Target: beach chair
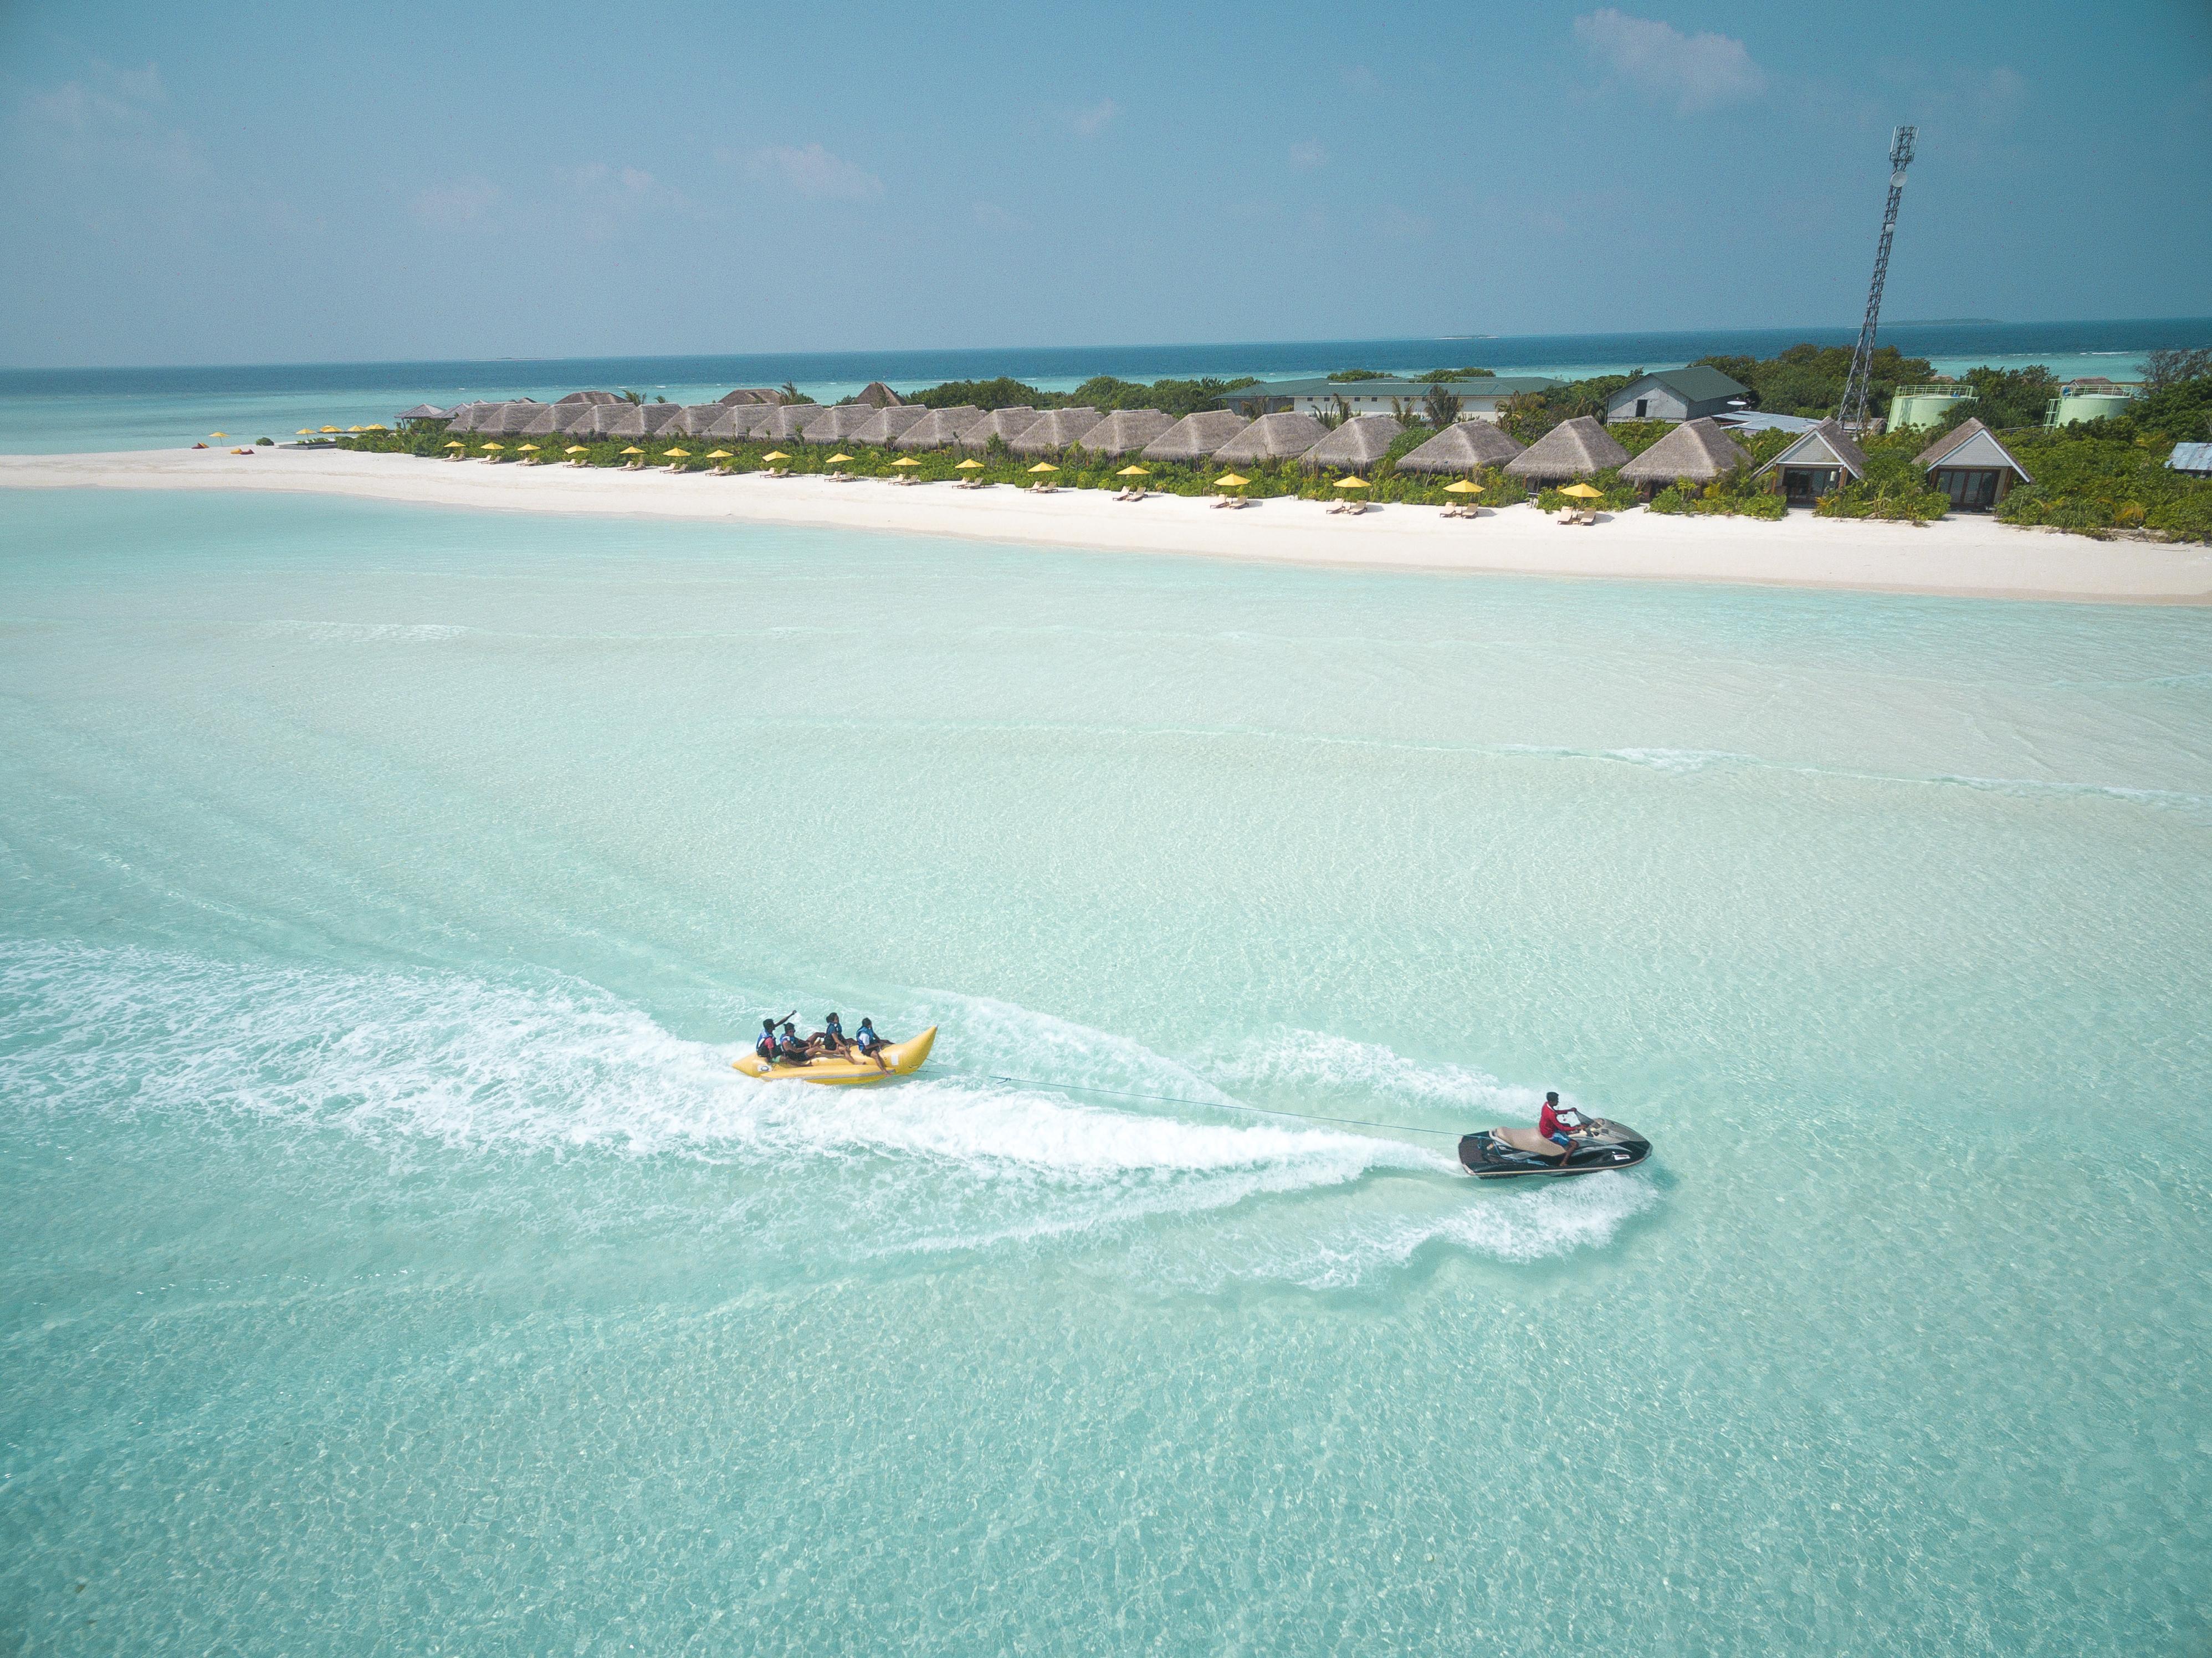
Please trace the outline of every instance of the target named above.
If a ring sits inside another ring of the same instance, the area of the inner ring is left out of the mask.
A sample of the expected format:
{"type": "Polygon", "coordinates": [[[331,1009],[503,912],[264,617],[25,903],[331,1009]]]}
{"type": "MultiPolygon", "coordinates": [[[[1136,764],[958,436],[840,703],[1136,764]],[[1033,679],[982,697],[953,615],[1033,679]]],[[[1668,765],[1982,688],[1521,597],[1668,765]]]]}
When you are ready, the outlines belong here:
{"type": "Polygon", "coordinates": [[[573,468],[581,468],[586,465],[586,461],[583,457],[569,459],[564,465],[573,468]]]}
{"type": "Polygon", "coordinates": [[[627,471],[643,470],[644,463],[641,459],[633,459],[625,464],[622,469],[627,471]]]}

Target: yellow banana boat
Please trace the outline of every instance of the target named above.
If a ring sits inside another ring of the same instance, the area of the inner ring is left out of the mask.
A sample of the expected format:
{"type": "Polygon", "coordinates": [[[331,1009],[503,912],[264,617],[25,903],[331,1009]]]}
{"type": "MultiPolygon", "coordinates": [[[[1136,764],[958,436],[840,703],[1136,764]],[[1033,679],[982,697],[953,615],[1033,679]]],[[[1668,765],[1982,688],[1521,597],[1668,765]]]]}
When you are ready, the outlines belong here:
{"type": "Polygon", "coordinates": [[[911,1074],[919,1069],[930,1054],[938,1028],[933,1025],[915,1036],[901,1042],[885,1045],[880,1051],[883,1066],[868,1058],[819,1057],[800,1064],[780,1063],[770,1065],[750,1052],[732,1061],[732,1067],[760,1080],[794,1080],[828,1085],[853,1085],[871,1084],[911,1074]]]}

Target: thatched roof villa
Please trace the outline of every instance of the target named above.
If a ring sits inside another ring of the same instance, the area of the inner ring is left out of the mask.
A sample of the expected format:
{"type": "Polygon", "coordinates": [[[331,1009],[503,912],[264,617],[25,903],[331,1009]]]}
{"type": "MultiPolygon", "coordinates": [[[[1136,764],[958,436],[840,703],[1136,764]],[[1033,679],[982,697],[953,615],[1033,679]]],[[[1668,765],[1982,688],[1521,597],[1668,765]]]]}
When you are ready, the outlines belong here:
{"type": "Polygon", "coordinates": [[[799,441],[805,425],[820,416],[821,410],[817,404],[795,404],[776,405],[765,417],[754,425],[751,434],[754,437],[779,442],[799,441]]]}
{"type": "Polygon", "coordinates": [[[1702,416],[1684,422],[1620,468],[1620,478],[1650,491],[1683,482],[1703,483],[1713,482],[1749,462],[1750,453],[1734,442],[1710,416],[1702,416]]]}
{"type": "Polygon", "coordinates": [[[619,412],[605,434],[608,437],[633,439],[659,436],[672,426],[684,413],[684,405],[667,404],[643,404],[631,406],[619,412]]]}
{"type": "Polygon", "coordinates": [[[520,428],[520,435],[530,437],[544,437],[554,435],[559,431],[559,421],[562,416],[569,415],[577,405],[563,405],[556,403],[541,405],[533,416],[520,428]]]}
{"type": "Polygon", "coordinates": [[[902,404],[883,406],[851,434],[851,441],[857,445],[890,448],[896,439],[931,412],[927,409],[902,404]]]}
{"type": "Polygon", "coordinates": [[[717,400],[726,405],[750,404],[775,404],[782,402],[782,393],[775,388],[757,387],[733,389],[717,400]]]}
{"type": "Polygon", "coordinates": [[[900,451],[916,452],[949,448],[956,443],[961,433],[969,425],[981,420],[984,411],[972,404],[927,410],[922,419],[915,422],[893,440],[892,447],[900,451]]]}
{"type": "Polygon", "coordinates": [[[488,434],[511,436],[522,434],[548,406],[528,399],[518,399],[501,405],[495,425],[487,424],[481,428],[488,434]]]}
{"type": "MultiPolygon", "coordinates": [[[[1263,382],[1224,393],[1223,401],[1230,407],[1254,416],[1280,410],[1319,415],[1343,410],[1352,416],[1411,410],[1425,403],[1432,384],[1389,375],[1346,382],[1319,378],[1263,382]]],[[[1510,397],[1555,389],[1565,382],[1546,376],[1506,376],[1487,375],[1439,383],[1460,403],[1459,420],[1498,420],[1502,404],[1510,397]]]]}
{"type": "Polygon", "coordinates": [[[1007,446],[1038,419],[1038,410],[1028,405],[1017,405],[993,410],[965,428],[960,434],[959,446],[964,449],[977,451],[986,450],[994,437],[1007,446]]]}
{"type": "Polygon", "coordinates": [[[626,401],[618,393],[608,391],[587,390],[568,393],[556,401],[562,404],[611,404],[626,401]]]}
{"type": "Polygon", "coordinates": [[[453,410],[448,423],[448,430],[457,435],[477,433],[487,416],[495,419],[503,404],[479,401],[459,405],[453,410]]]}
{"type": "Polygon", "coordinates": [[[1225,465],[1244,465],[1302,457],[1328,434],[1317,419],[1310,415],[1286,410],[1263,415],[1215,452],[1214,460],[1225,465]]]}
{"type": "Polygon", "coordinates": [[[1848,482],[1863,477],[1868,462],[1864,453],[1833,418],[1824,420],[1795,440],[1760,469],[1759,477],[1779,471],[1785,499],[1794,504],[1810,504],[1848,482]]]}
{"type": "Polygon", "coordinates": [[[1627,462],[1628,452],[1595,416],[1582,416],[1561,422],[1505,465],[1504,471],[1510,476],[1535,483],[1558,482],[1588,477],[1627,462]]]}
{"type": "Polygon", "coordinates": [[[1478,420],[1455,422],[1397,460],[1397,471],[1431,474],[1470,473],[1485,466],[1502,466],[1522,452],[1522,446],[1493,423],[1478,420]]]}
{"type": "Polygon", "coordinates": [[[1389,415],[1364,415],[1346,420],[1304,453],[1299,461],[1305,467],[1359,471],[1381,460],[1405,429],[1401,422],[1389,415]]]}
{"type": "Polygon", "coordinates": [[[880,380],[870,382],[856,397],[857,403],[872,409],[901,405],[904,400],[880,380]]]}
{"type": "Polygon", "coordinates": [[[1056,452],[1069,446],[1100,422],[1099,411],[1093,407],[1081,406],[1052,410],[1043,415],[1006,445],[1010,451],[1018,455],[1036,457],[1056,452]]]}
{"type": "Polygon", "coordinates": [[[807,441],[817,443],[842,443],[851,439],[878,414],[878,406],[858,402],[831,405],[823,410],[804,428],[804,434],[807,441]]]}
{"type": "Polygon", "coordinates": [[[1210,456],[1252,423],[1249,418],[1235,410],[1204,410],[1187,416],[1146,446],[1140,453],[1145,459],[1168,462],[1195,463],[1210,456]]]}
{"type": "Polygon", "coordinates": [[[564,401],[553,405],[554,419],[553,432],[557,435],[574,437],[591,432],[596,411],[614,406],[599,403],[568,403],[564,401]]]}
{"type": "Polygon", "coordinates": [[[1076,440],[1077,447],[1113,458],[1139,450],[1170,430],[1176,423],[1173,418],[1157,410],[1117,410],[1107,415],[1076,440]]]}
{"type": "Polygon", "coordinates": [[[591,405],[588,413],[577,428],[577,434],[595,440],[608,439],[614,435],[617,428],[635,409],[626,402],[591,405]]]}
{"type": "Polygon", "coordinates": [[[422,422],[447,421],[455,411],[422,404],[404,411],[395,417],[395,423],[404,429],[422,422]]]}

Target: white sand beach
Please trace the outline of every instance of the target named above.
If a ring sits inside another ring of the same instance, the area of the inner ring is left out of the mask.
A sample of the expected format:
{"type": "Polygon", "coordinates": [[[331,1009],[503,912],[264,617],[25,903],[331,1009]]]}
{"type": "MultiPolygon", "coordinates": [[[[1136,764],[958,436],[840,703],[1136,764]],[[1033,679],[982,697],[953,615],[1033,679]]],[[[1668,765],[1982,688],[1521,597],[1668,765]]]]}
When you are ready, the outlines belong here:
{"type": "Polygon", "coordinates": [[[969,491],[944,483],[900,488],[875,478],[838,483],[816,477],[716,476],[459,463],[398,455],[273,447],[240,457],[219,449],[0,456],[0,488],[264,490],[334,495],[447,507],[786,525],[957,537],[1036,545],[1366,568],[1618,580],[1743,583],[1941,595],[2145,604],[2212,604],[2212,548],[2134,540],[2097,541],[1964,516],[1927,526],[1817,519],[1802,511],[1780,522],[1606,514],[1595,527],[1562,526],[1524,504],[1486,511],[1476,519],[1444,519],[1431,507],[1377,505],[1361,515],[1331,515],[1322,502],[1271,499],[1231,513],[1199,499],[1158,495],[1133,503],[1093,490],[1039,495],[1006,486],[969,491]]]}

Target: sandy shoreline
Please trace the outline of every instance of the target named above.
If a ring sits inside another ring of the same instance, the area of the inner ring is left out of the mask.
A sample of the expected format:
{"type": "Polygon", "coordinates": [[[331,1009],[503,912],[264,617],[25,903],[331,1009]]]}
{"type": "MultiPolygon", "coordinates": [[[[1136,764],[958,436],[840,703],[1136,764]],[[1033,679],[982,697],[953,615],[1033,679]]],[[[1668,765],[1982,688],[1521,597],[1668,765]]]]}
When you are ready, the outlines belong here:
{"type": "Polygon", "coordinates": [[[1797,512],[1781,523],[1623,514],[1589,529],[1559,525],[1527,506],[1508,507],[1471,521],[1442,519],[1434,507],[1382,505],[1360,516],[1328,515],[1322,503],[1276,499],[1237,513],[1213,510],[1204,500],[1165,496],[1121,503],[1097,490],[1038,496],[1009,487],[969,491],[939,483],[901,489],[874,479],[836,485],[816,477],[719,477],[437,461],[398,455],[272,447],[245,459],[216,449],[0,456],[0,488],[215,489],[324,494],[445,507],[779,525],[957,537],[1024,544],[1401,570],[1769,585],[1917,594],[2142,604],[2212,604],[2212,548],[2129,541],[2100,542],[1963,517],[1929,527],[1821,519],[1797,512]]]}

